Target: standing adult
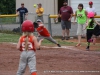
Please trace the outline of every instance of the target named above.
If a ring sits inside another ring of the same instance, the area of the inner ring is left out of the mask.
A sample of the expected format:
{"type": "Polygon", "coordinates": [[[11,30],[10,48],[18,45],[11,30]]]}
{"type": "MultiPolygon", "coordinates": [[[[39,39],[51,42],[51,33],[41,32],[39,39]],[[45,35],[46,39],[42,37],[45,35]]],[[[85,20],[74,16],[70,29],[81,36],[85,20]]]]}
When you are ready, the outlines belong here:
{"type": "Polygon", "coordinates": [[[62,40],[66,40],[64,39],[68,40],[69,39],[69,35],[71,27],[71,19],[73,14],[73,10],[72,7],[68,6],[68,4],[66,0],[63,2],[63,6],[62,6],[59,11],[59,15],[57,16],[61,17],[61,21],[62,33],[62,40]],[[67,37],[65,37],[65,33],[66,33],[67,37]]]}
{"type": "Polygon", "coordinates": [[[43,22],[44,22],[43,17],[44,8],[43,8],[41,3],[37,4],[38,6],[37,10],[36,8],[37,20],[39,19],[43,22]]]}
{"type": "Polygon", "coordinates": [[[22,24],[25,18],[26,20],[27,18],[28,12],[27,8],[24,7],[24,3],[21,3],[21,7],[16,10],[16,12],[20,17],[20,23],[22,24]]]}
{"type": "Polygon", "coordinates": [[[77,27],[77,31],[78,39],[78,44],[75,46],[80,46],[81,44],[81,38],[83,34],[86,34],[86,31],[84,30],[85,24],[87,20],[87,14],[86,10],[83,9],[84,7],[82,3],[81,2],[78,6],[78,8],[75,13],[74,22],[75,22],[77,16],[78,29],[77,27]]]}
{"type": "Polygon", "coordinates": [[[87,4],[89,4],[89,7],[86,8],[86,10],[89,14],[89,12],[94,12],[96,16],[96,13],[97,15],[95,8],[94,6],[93,8],[93,2],[91,1],[87,4]]]}

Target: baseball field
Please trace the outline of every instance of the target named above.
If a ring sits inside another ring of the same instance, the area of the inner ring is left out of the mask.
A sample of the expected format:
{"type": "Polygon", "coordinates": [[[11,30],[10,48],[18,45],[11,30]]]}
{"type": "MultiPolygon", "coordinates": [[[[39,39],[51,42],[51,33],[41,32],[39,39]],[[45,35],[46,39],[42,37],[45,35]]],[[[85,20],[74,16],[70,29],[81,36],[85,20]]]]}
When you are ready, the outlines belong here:
{"type": "MultiPolygon", "coordinates": [[[[60,48],[53,44],[45,40],[42,43],[41,50],[37,50],[36,53],[37,71],[37,75],[100,75],[100,38],[97,39],[97,41],[96,45],[91,44],[90,52],[85,50],[86,46],[86,39],[82,39],[82,46],[78,47],[75,47],[76,42],[77,44],[77,39],[71,39],[67,41],[68,40],[63,41],[59,38],[54,38],[63,46],[60,48]]],[[[12,34],[10,34],[0,33],[0,75],[16,75],[16,73],[18,69],[20,54],[21,52],[16,49],[16,44],[20,35],[12,34]]],[[[24,75],[30,75],[29,68],[27,67],[24,75]]]]}

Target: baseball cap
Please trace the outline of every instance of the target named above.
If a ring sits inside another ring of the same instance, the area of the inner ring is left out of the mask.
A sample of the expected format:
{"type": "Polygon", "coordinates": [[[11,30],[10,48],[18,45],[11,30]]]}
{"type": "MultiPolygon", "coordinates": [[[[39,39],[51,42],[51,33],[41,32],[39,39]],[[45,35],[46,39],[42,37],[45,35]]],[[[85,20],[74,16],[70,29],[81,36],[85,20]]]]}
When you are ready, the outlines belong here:
{"type": "Polygon", "coordinates": [[[36,5],[43,5],[40,3],[38,4],[36,5]]]}
{"type": "Polygon", "coordinates": [[[67,0],[64,0],[63,3],[67,2],[67,0]]]}
{"type": "Polygon", "coordinates": [[[39,18],[37,21],[38,22],[42,22],[39,18]]]}
{"type": "Polygon", "coordinates": [[[93,2],[91,1],[90,0],[89,5],[93,5],[93,2]]]}

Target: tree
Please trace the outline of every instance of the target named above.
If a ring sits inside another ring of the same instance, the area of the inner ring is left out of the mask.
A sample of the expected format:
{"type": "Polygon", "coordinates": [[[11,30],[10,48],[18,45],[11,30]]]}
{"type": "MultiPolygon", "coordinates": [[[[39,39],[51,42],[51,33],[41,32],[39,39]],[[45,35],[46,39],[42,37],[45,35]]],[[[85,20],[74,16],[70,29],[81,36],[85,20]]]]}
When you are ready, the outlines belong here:
{"type": "Polygon", "coordinates": [[[0,13],[3,14],[14,14],[16,9],[16,5],[15,7],[16,3],[16,0],[0,0],[0,13]]]}

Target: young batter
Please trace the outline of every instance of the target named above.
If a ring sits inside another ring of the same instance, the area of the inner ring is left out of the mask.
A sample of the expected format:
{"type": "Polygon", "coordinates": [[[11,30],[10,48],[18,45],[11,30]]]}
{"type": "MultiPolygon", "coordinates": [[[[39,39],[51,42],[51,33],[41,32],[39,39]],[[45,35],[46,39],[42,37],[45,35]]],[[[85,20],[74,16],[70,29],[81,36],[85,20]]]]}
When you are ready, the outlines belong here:
{"type": "Polygon", "coordinates": [[[88,21],[86,28],[87,28],[87,42],[88,44],[86,50],[89,50],[90,46],[91,39],[93,34],[96,34],[98,32],[94,29],[96,28],[97,30],[97,26],[100,25],[97,21],[94,20],[94,13],[93,12],[89,12],[88,15],[89,20],[88,21]],[[97,24],[95,28],[94,22],[95,23],[97,24]]]}
{"type": "Polygon", "coordinates": [[[37,38],[39,42],[41,39],[46,39],[52,42],[58,46],[59,47],[61,47],[60,44],[57,43],[51,36],[49,32],[40,19],[38,19],[37,21],[37,25],[36,22],[34,25],[36,26],[34,26],[36,29],[38,33],[38,38],[37,38]]]}
{"type": "Polygon", "coordinates": [[[30,20],[27,20],[23,22],[22,26],[22,30],[23,34],[22,35],[19,39],[17,46],[17,49],[21,51],[20,59],[19,66],[18,70],[16,75],[23,75],[23,74],[25,71],[27,65],[28,65],[30,69],[31,75],[37,75],[36,72],[37,71],[36,68],[36,55],[35,54],[36,48],[39,48],[41,41],[41,39],[39,43],[38,44],[37,39],[33,34],[34,29],[33,24],[30,20]]]}

